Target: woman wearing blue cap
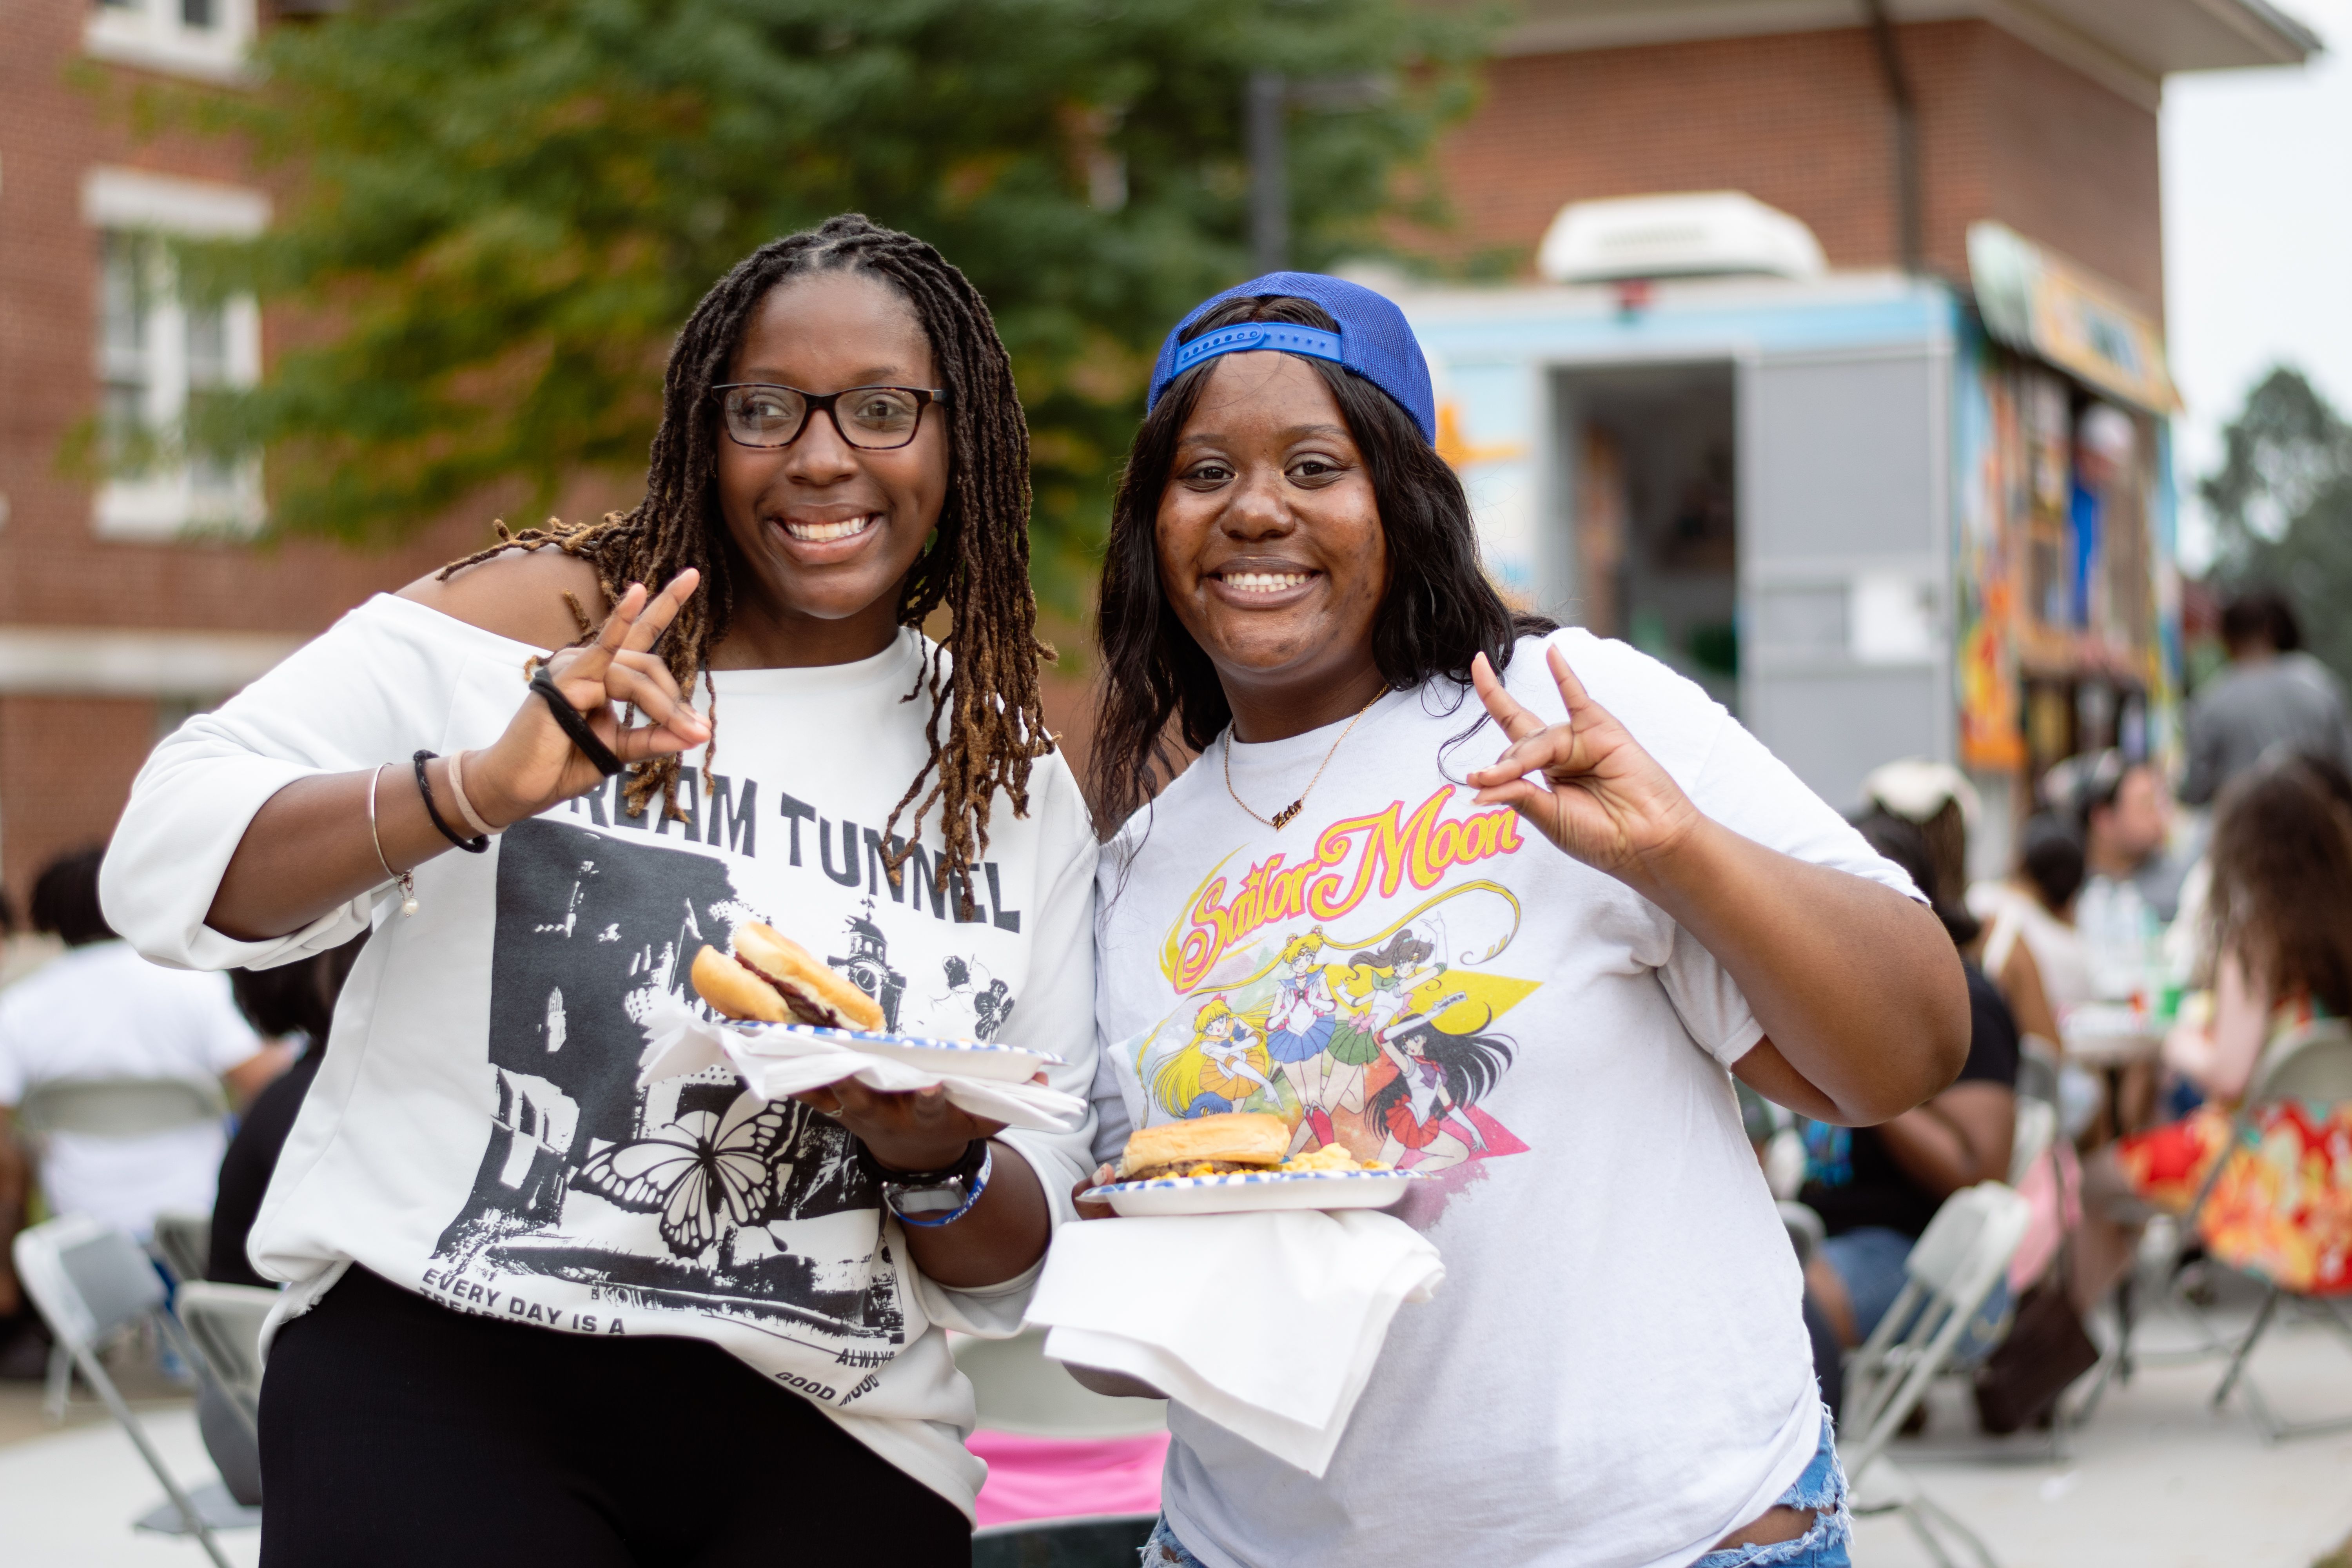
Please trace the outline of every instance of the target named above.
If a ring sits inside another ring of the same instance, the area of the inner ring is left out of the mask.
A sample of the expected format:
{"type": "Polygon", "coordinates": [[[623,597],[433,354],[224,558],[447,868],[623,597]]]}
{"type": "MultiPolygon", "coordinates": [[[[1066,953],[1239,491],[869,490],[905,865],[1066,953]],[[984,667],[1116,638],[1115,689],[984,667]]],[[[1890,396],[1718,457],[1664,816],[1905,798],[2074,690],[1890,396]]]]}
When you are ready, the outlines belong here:
{"type": "Polygon", "coordinates": [[[1626,646],[1510,612],[1483,575],[1465,490],[1437,453],[1428,370],[1401,311],[1373,292],[1328,277],[1280,272],[1208,300],[1170,335],[1116,507],[1101,600],[1102,712],[1091,769],[1097,812],[1118,828],[1100,869],[1100,1066],[1098,1154],[1118,1151],[1132,1127],[1178,1115],[1150,1087],[1196,1009],[1213,995],[1247,1018],[1275,1006],[1281,955],[1310,930],[1334,1004],[1381,1046],[1359,1075],[1292,1068],[1243,1108],[1283,1112],[1314,1142],[1433,1173],[1399,1213],[1440,1246],[1449,1278],[1435,1301],[1400,1313],[1334,1460],[1318,1480],[1176,1405],[1160,1527],[1146,1562],[1320,1568],[1383,1561],[1654,1565],[1847,1563],[1843,1486],[1812,1378],[1799,1269],[1743,1133],[1728,1075],[1814,1118],[1867,1124],[1915,1106],[1952,1079],[1968,1047],[1966,992],[1948,939],[1907,881],[1698,688],[1626,646]],[[1381,1018],[1410,1015],[1409,1032],[1372,1017],[1380,954],[1407,937],[1439,959],[1381,1018]],[[1281,1086],[1327,1079],[1344,1090],[1308,1109],[1281,1086]],[[1171,724],[1199,759],[1178,774],[1160,742],[1171,724]]]}

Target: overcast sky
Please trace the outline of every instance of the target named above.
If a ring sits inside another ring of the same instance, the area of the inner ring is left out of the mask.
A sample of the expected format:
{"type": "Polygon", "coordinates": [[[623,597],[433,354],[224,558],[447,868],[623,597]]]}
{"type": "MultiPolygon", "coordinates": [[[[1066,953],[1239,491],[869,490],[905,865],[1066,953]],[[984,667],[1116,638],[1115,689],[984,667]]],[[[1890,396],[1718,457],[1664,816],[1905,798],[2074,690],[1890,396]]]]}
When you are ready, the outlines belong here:
{"type": "Polygon", "coordinates": [[[2178,75],[2168,80],[2161,120],[2168,350],[2188,413],[2175,428],[2184,508],[2182,547],[2185,565],[2201,566],[2210,535],[2193,504],[2193,481],[2218,463],[2221,430],[2271,365],[2283,362],[2299,366],[2340,410],[2352,416],[2352,0],[2272,0],[2318,33],[2329,48],[2304,68],[2178,75]]]}

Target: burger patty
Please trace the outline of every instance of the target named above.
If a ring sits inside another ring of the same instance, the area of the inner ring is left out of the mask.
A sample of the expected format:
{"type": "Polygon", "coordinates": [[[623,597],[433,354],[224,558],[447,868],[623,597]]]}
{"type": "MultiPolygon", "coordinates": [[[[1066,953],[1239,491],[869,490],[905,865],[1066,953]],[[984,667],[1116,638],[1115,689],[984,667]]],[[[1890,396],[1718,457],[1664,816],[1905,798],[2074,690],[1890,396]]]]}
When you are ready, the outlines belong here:
{"type": "Polygon", "coordinates": [[[731,955],[745,968],[776,990],[793,1014],[804,1023],[820,1026],[848,1027],[848,1021],[803,985],[770,973],[739,952],[731,955]]]}
{"type": "Polygon", "coordinates": [[[1273,1166],[1225,1161],[1180,1161],[1150,1167],[1123,1178],[1131,1182],[1242,1173],[1271,1170],[1273,1166]]]}

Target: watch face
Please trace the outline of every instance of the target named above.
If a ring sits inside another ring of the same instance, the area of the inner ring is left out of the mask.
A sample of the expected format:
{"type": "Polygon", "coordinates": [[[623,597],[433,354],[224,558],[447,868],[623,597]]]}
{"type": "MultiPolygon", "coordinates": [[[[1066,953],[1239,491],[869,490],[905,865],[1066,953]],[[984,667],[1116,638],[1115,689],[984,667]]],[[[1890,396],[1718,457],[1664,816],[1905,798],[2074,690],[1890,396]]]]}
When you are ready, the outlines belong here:
{"type": "Polygon", "coordinates": [[[909,1188],[891,1188],[891,1205],[902,1217],[923,1218],[952,1213],[965,1202],[964,1184],[953,1181],[935,1185],[909,1188]]]}

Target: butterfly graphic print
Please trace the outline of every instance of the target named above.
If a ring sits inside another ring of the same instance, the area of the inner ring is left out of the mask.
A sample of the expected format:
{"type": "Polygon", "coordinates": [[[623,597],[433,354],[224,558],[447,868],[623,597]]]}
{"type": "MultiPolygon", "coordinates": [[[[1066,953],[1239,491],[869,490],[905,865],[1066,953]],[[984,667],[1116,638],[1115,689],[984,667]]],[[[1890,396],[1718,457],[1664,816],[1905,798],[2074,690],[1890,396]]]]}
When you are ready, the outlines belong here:
{"type": "Polygon", "coordinates": [[[764,1103],[746,1091],[720,1111],[689,1110],[643,1140],[616,1144],[592,1157],[574,1175],[574,1182],[624,1208],[658,1214],[661,1237],[675,1257],[696,1258],[737,1228],[764,1218],[774,1194],[773,1159],[793,1127],[784,1103],[764,1103]]]}
{"type": "Polygon", "coordinates": [[[832,1354],[889,1354],[903,1342],[906,1317],[877,1191],[856,1162],[856,1142],[838,1124],[791,1099],[762,1104],[729,1071],[637,1083],[645,1037],[637,1020],[662,996],[690,998],[686,964],[702,943],[726,946],[732,925],[761,914],[736,885],[730,862],[535,818],[509,828],[502,842],[491,994],[489,1125],[472,1187],[433,1249],[437,1277],[468,1276],[515,1299],[521,1291],[578,1290],[580,1308],[625,1302],[635,1316],[659,1311],[750,1325],[832,1354]]]}

